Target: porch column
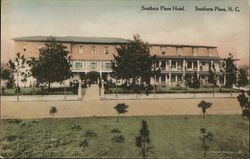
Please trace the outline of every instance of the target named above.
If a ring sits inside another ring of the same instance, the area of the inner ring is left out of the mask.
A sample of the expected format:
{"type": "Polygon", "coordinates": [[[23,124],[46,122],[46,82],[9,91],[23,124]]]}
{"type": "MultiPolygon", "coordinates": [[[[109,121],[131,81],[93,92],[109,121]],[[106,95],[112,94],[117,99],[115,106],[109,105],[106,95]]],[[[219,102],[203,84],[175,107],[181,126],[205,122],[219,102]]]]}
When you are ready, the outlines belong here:
{"type": "Polygon", "coordinates": [[[176,73],[175,77],[175,81],[177,85],[178,83],[178,78],[177,80],[178,76],[176,73]]]}
{"type": "Polygon", "coordinates": [[[201,61],[197,60],[197,70],[199,73],[200,69],[200,62],[201,61]]]}
{"type": "Polygon", "coordinates": [[[168,76],[166,73],[165,78],[165,85],[169,84],[168,83],[168,80],[170,80],[166,77],[168,76]]]}
{"type": "Polygon", "coordinates": [[[159,82],[161,85],[161,74],[159,77],[159,82]]]}
{"type": "Polygon", "coordinates": [[[183,60],[183,65],[182,70],[185,70],[186,64],[186,60],[183,60]]]}
{"type": "Polygon", "coordinates": [[[194,70],[193,64],[193,60],[191,63],[192,64],[191,68],[192,66],[192,70],[194,70]]]}
{"type": "Polygon", "coordinates": [[[183,73],[182,78],[182,84],[186,82],[184,81],[185,79],[185,73],[183,73]]]}
{"type": "Polygon", "coordinates": [[[171,60],[169,60],[169,70],[171,70],[171,60]]]}
{"type": "Polygon", "coordinates": [[[171,73],[169,73],[169,82],[168,80],[169,83],[169,87],[171,84],[171,73]]]}

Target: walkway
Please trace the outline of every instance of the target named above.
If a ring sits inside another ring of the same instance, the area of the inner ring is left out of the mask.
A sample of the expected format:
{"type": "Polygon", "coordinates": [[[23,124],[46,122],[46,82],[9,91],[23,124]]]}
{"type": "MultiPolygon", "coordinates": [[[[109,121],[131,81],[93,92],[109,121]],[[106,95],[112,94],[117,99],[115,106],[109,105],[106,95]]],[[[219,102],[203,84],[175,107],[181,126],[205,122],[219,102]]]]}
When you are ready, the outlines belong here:
{"type": "Polygon", "coordinates": [[[85,101],[94,100],[100,100],[99,92],[99,88],[97,84],[92,84],[90,88],[89,86],[86,90],[86,93],[83,100],[85,101]]]}
{"type": "MultiPolygon", "coordinates": [[[[197,107],[198,103],[203,99],[173,99],[153,100],[99,100],[96,85],[88,90],[88,94],[86,94],[87,99],[82,101],[65,101],[27,102],[15,102],[1,101],[1,118],[20,118],[24,119],[39,118],[50,118],[49,111],[52,106],[56,106],[59,112],[55,114],[55,118],[80,117],[110,116],[117,116],[117,112],[114,110],[114,106],[118,103],[125,103],[129,105],[128,112],[123,115],[126,116],[140,116],[163,115],[202,115],[201,109],[197,107]]],[[[212,108],[208,109],[207,112],[208,115],[228,115],[241,114],[241,109],[238,102],[236,98],[217,98],[213,99],[204,99],[205,100],[213,103],[212,108]]]]}

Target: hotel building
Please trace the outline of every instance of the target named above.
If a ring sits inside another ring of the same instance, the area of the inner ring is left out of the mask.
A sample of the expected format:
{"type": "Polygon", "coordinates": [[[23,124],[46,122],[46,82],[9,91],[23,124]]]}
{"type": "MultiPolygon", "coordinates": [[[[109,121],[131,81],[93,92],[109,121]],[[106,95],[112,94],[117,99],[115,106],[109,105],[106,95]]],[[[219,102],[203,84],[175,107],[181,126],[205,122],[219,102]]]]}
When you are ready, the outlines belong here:
{"type": "MultiPolygon", "coordinates": [[[[207,85],[208,83],[209,69],[214,63],[216,70],[218,85],[223,85],[225,82],[225,77],[222,70],[223,59],[219,57],[218,51],[216,46],[181,45],[159,44],[154,44],[150,43],[150,55],[156,55],[159,61],[158,65],[161,69],[161,74],[159,78],[155,78],[158,85],[175,85],[177,84],[184,85],[184,78],[185,74],[192,74],[196,72],[202,84],[207,85]]],[[[116,49],[119,45],[128,43],[128,39],[105,37],[76,37],[68,36],[66,37],[55,37],[57,41],[65,45],[71,59],[72,68],[71,69],[74,75],[71,79],[67,80],[67,85],[75,80],[79,80],[81,76],[91,71],[95,71],[99,72],[102,78],[105,79],[110,80],[110,73],[112,72],[111,65],[111,60],[113,60],[113,54],[117,54],[116,49]]],[[[28,37],[22,37],[14,38],[14,51],[15,53],[19,52],[25,56],[25,58],[39,57],[39,49],[44,46],[44,44],[47,40],[48,36],[32,36],[28,37]]],[[[20,79],[19,84],[21,86],[32,86],[36,81],[33,77],[29,77],[26,81],[20,79]]],[[[154,83],[154,77],[149,82],[154,83]]]]}

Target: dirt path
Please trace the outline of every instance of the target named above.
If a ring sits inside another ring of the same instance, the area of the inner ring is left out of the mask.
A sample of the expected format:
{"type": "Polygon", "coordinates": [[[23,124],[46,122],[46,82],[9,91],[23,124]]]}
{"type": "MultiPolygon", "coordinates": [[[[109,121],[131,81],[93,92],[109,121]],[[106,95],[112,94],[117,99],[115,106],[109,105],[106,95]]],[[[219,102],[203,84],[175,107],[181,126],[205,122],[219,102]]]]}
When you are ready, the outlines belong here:
{"type": "Polygon", "coordinates": [[[99,89],[98,85],[94,84],[93,85],[92,84],[90,88],[89,86],[86,90],[86,93],[84,97],[84,101],[95,100],[99,100],[100,99],[99,94],[99,89]]]}
{"type": "MultiPolygon", "coordinates": [[[[49,110],[51,106],[56,106],[58,109],[58,113],[54,116],[59,118],[72,117],[80,117],[103,116],[116,116],[117,114],[113,107],[118,103],[124,102],[129,105],[128,111],[124,116],[131,116],[154,115],[202,115],[201,110],[196,106],[202,99],[178,99],[156,100],[100,100],[93,97],[89,96],[89,100],[77,101],[60,101],[38,102],[1,102],[1,118],[27,118],[25,119],[33,118],[46,118],[50,117],[49,110]]],[[[226,115],[241,114],[241,109],[236,98],[218,98],[216,99],[205,99],[205,100],[213,103],[212,108],[207,110],[207,114],[226,115]]],[[[93,87],[92,91],[97,88],[93,87]]]]}

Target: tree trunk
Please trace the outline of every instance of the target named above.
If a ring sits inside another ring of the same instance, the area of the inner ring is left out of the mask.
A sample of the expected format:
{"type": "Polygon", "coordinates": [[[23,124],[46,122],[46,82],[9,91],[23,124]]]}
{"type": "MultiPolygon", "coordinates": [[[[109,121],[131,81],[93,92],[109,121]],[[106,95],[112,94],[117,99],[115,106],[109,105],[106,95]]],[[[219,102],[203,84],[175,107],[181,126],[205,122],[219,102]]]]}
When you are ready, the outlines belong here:
{"type": "Polygon", "coordinates": [[[156,82],[156,75],[154,78],[154,96],[155,98],[156,89],[156,85],[155,80],[156,82]]]}
{"type": "Polygon", "coordinates": [[[213,83],[213,98],[215,95],[215,85],[213,83]]]}
{"type": "Polygon", "coordinates": [[[18,69],[17,76],[17,101],[19,101],[19,71],[18,69]]]}
{"type": "Polygon", "coordinates": [[[51,83],[49,81],[48,86],[48,92],[50,92],[50,87],[51,83]]]}
{"type": "Polygon", "coordinates": [[[118,112],[117,122],[119,122],[119,114],[118,112]]]}
{"type": "Polygon", "coordinates": [[[205,113],[203,113],[203,117],[205,121],[205,113]]]}
{"type": "Polygon", "coordinates": [[[143,158],[147,157],[146,156],[146,144],[144,140],[143,145],[143,158]]]}

